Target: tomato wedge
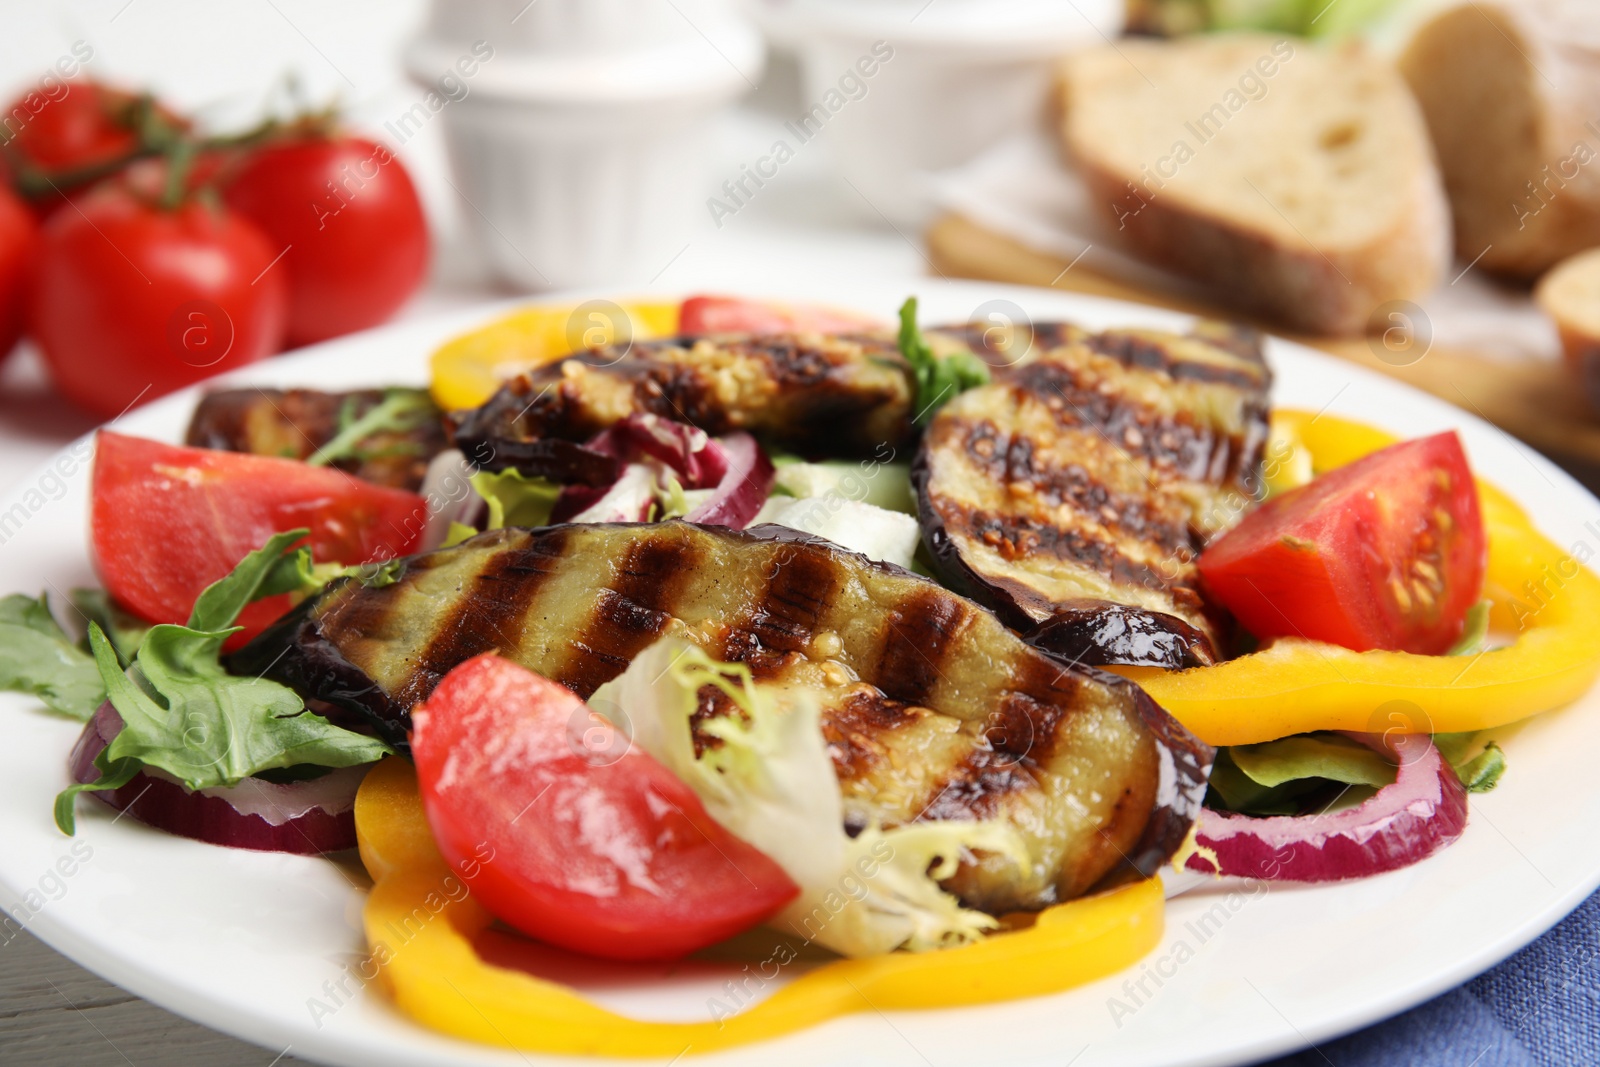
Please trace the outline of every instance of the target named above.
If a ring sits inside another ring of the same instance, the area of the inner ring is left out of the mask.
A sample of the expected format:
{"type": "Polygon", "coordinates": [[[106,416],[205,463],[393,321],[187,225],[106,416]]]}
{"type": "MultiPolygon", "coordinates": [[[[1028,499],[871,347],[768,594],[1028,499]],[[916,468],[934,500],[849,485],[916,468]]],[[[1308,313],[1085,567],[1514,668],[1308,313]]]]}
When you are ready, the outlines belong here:
{"type": "Polygon", "coordinates": [[[715,822],[689,787],[593,712],[572,691],[489,652],[452,669],[413,714],[412,750],[425,809],[440,851],[491,913],[534,938],[595,956],[630,960],[675,959],[760,923],[797,895],[798,888],[774,861],[715,822]]]}
{"type": "Polygon", "coordinates": [[[691,335],[729,333],[849,332],[883,326],[876,320],[818,305],[793,304],[708,295],[696,295],[686,299],[681,306],[679,317],[679,333],[691,335]]]}
{"type": "MultiPolygon", "coordinates": [[[[99,434],[92,482],[91,535],[95,566],[107,591],[124,607],[150,622],[184,623],[203,588],[228,574],[244,555],[263,544],[274,533],[306,526],[313,560],[347,565],[391,558],[415,552],[428,516],[425,501],[415,494],[363,482],[345,473],[285,459],[177,446],[102,430],[99,434]]],[[[287,595],[267,598],[248,606],[238,621],[246,630],[229,642],[235,648],[290,608],[287,595]]]]}
{"type": "Polygon", "coordinates": [[[1444,654],[1461,635],[1467,610],[1481,597],[1487,564],[1487,541],[1476,487],[1458,436],[1448,432],[1387,447],[1269,500],[1207,548],[1197,562],[1206,589],[1258,638],[1296,636],[1333,643],[1358,651],[1379,649],[1427,654],[1444,654]]]}

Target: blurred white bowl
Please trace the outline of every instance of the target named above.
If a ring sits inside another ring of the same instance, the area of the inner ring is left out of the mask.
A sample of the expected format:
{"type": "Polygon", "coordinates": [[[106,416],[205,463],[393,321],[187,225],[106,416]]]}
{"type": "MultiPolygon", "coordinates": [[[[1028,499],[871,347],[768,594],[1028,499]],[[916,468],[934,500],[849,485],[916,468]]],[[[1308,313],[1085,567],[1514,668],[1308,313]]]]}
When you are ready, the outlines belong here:
{"type": "Polygon", "coordinates": [[[824,128],[842,174],[873,209],[897,225],[920,226],[934,210],[927,174],[968,161],[984,149],[1043,120],[1055,60],[1073,50],[1115,38],[1123,26],[1124,0],[757,0],[752,9],[769,35],[794,47],[802,58],[805,110],[814,107],[878,43],[894,52],[867,84],[866,95],[833,113],[824,128]]]}
{"type": "Polygon", "coordinates": [[[514,284],[535,289],[646,281],[658,274],[685,245],[710,181],[715,114],[759,79],[766,55],[757,30],[719,0],[527,0],[436,0],[427,32],[407,50],[406,65],[413,78],[442,92],[445,74],[481,40],[495,50],[470,79],[455,78],[456,98],[442,108],[453,170],[484,252],[499,275],[514,284]]]}

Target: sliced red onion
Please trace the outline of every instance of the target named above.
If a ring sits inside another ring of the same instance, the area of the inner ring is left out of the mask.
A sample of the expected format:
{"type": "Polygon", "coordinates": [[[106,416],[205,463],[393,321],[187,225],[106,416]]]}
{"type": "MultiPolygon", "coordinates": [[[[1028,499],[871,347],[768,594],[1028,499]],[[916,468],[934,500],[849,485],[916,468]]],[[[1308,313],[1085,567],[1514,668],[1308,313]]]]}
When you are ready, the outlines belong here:
{"type": "Polygon", "coordinates": [[[655,458],[672,469],[685,489],[715,487],[726,472],[728,460],[720,444],[696,426],[647,413],[635,413],[585,442],[585,448],[612,456],[626,463],[637,462],[646,457],[655,458]]]}
{"type": "MultiPolygon", "coordinates": [[[[698,427],[646,413],[636,413],[591,438],[583,448],[632,464],[653,461],[670,468],[682,488],[692,490],[716,487],[724,480],[731,460],[721,441],[710,438],[698,427]]],[[[618,521],[639,521],[643,519],[587,518],[622,483],[620,474],[614,486],[597,488],[572,484],[564,488],[551,513],[551,522],[618,521]]],[[[601,514],[609,514],[616,509],[607,509],[601,514]]]]}
{"type": "Polygon", "coordinates": [[[1396,780],[1356,807],[1328,815],[1257,818],[1202,809],[1197,825],[1197,851],[1188,857],[1184,866],[1193,871],[1282,881],[1322,882],[1364,877],[1409,866],[1457,840],[1467,821],[1466,789],[1426,735],[1349,735],[1377,751],[1389,750],[1399,761],[1396,780]]]}
{"type": "MultiPolygon", "coordinates": [[[[621,452],[615,453],[627,461],[636,461],[641,455],[648,455],[670,466],[686,489],[709,488],[718,484],[726,472],[729,462],[721,445],[700,429],[688,424],[646,413],[637,413],[604,432],[614,436],[621,452]]],[[[588,447],[598,447],[592,440],[588,447]]]]}
{"type": "Polygon", "coordinates": [[[627,466],[618,480],[589,506],[568,518],[557,520],[583,523],[590,522],[641,522],[649,520],[651,507],[655,500],[656,474],[651,467],[639,462],[627,466]]]}
{"type": "MultiPolygon", "coordinates": [[[[193,792],[160,771],[143,771],[119,789],[92,792],[88,794],[141,822],[175,834],[215,844],[261,851],[318,854],[356,847],[353,800],[368,767],[359,766],[334,770],[313,780],[282,784],[251,778],[229,788],[208,788],[193,792]]],[[[123,721],[110,702],[104,703],[87,725],[71,753],[69,767],[75,782],[93,782],[101,776],[93,761],[123,727],[123,721]]]]}
{"type": "Polygon", "coordinates": [[[718,440],[727,457],[728,465],[711,498],[684,517],[689,522],[743,529],[757,513],[770,494],[776,475],[775,468],[756,440],[748,434],[740,432],[726,435],[718,440]]]}
{"type": "Polygon", "coordinates": [[[430,551],[444,543],[453,522],[476,528],[482,524],[487,510],[485,502],[472,487],[471,478],[475,471],[459,450],[449,449],[440,453],[429,463],[420,492],[428,508],[428,517],[419,551],[430,551]]]}

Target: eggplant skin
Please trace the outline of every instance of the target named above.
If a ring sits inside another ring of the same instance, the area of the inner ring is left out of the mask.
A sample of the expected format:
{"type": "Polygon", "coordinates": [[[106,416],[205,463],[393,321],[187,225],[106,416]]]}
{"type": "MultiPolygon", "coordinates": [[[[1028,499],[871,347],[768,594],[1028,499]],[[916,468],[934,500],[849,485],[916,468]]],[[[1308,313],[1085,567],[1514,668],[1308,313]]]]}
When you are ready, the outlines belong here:
{"type": "Polygon", "coordinates": [[[1214,663],[1227,642],[1232,622],[1204,597],[1195,560],[1211,537],[1234,524],[1259,497],[1261,460],[1268,435],[1270,374],[1253,335],[1206,323],[1189,336],[1135,329],[1092,334],[1061,324],[1038,324],[1029,356],[997,372],[992,383],[956,396],[932,419],[911,472],[926,547],[944,582],[985,605],[1040,647],[1076,662],[1184,667],[1214,663]]]}
{"type": "Polygon", "coordinates": [[[648,413],[697,426],[713,436],[743,430],[807,455],[874,455],[881,447],[904,448],[913,440],[911,382],[895,338],[888,333],[855,334],[737,335],[684,336],[581,351],[510,380],[482,407],[452,415],[454,438],[463,452],[480,464],[517,465],[516,451],[532,442],[556,439],[580,442],[635,413],[648,413]]]}
{"type": "MultiPolygon", "coordinates": [[[[207,392],[197,406],[185,436],[188,446],[304,460],[333,439],[340,430],[342,418],[359,418],[384,400],[386,389],[367,389],[344,392],[329,392],[307,389],[240,388],[207,392]]],[[[429,462],[447,447],[442,415],[422,421],[412,429],[383,431],[361,442],[359,453],[333,461],[330,465],[372,483],[416,492],[421,487],[429,462]]]]}
{"type": "Polygon", "coordinates": [[[1208,637],[1180,618],[1124,605],[1092,600],[1057,604],[1054,614],[1022,634],[1028,644],[1076,664],[1095,666],[1121,664],[1153,665],[1169,669],[1184,669],[1212,664],[1208,637]]]}
{"type": "MultiPolygon", "coordinates": [[[[1095,887],[1152,874],[1182,844],[1203,797],[1212,754],[1130,682],[1092,669],[1070,667],[1023,642],[987,610],[919,576],[779,526],[741,531],[671,521],[653,524],[588,524],[491,531],[455,546],[411,558],[396,582],[377,588],[347,579],[296,609],[232,657],[233,669],[272,677],[313,698],[366,714],[397,744],[403,744],[410,711],[453,666],[490,649],[588,696],[661,636],[671,634],[703,646],[714,658],[745,663],[764,682],[805,687],[821,694],[824,732],[843,793],[847,826],[1001,818],[1018,829],[1034,861],[1024,871],[1000,856],[971,855],[945,884],[969,905],[996,912],[1044,907],[1095,887]]],[[[702,693],[702,715],[728,714],[710,687],[702,693]]]]}

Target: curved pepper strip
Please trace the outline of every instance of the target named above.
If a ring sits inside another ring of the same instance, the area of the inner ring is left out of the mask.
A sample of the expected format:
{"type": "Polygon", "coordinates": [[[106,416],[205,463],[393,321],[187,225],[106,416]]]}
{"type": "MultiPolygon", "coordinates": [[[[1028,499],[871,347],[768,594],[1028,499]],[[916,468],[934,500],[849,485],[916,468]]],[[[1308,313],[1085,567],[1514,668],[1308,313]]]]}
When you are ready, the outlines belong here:
{"type": "MultiPolygon", "coordinates": [[[[1513,645],[1469,657],[1442,657],[1383,651],[1357,652],[1321,642],[1281,638],[1263,650],[1214,666],[1170,673],[1152,668],[1118,668],[1202,740],[1216,746],[1251,744],[1315,730],[1386,731],[1445,733],[1475,731],[1514,722],[1568,703],[1587,691],[1600,673],[1600,580],[1578,560],[1540,534],[1524,511],[1503,492],[1480,480],[1478,486],[1490,545],[1485,597],[1491,601],[1491,625],[1520,634],[1513,645]]],[[[1325,415],[1281,411],[1275,418],[1277,434],[1309,450],[1318,472],[1343,465],[1397,440],[1380,430],[1325,415]]]]}
{"type": "Polygon", "coordinates": [[[679,303],[654,301],[630,301],[619,304],[597,301],[586,304],[524,307],[447,342],[432,354],[430,364],[432,397],[442,410],[454,411],[477,407],[486,402],[507,378],[587,346],[608,344],[616,340],[619,318],[626,321],[625,333],[636,341],[670,335],[678,331],[679,303]]]}
{"type": "Polygon", "coordinates": [[[1052,993],[1108,975],[1131,965],[1159,942],[1163,928],[1163,895],[1159,882],[1150,880],[1046,910],[1031,928],[994,935],[981,942],[943,951],[831,962],[800,976],[765,1000],[720,1022],[680,1023],[636,1021],[600,1007],[567,986],[483,961],[472,942],[494,919],[470,894],[470,871],[455,874],[435,850],[410,762],[393,756],[369,772],[356,799],[355,818],[362,860],[376,883],[364,912],[365,931],[384,986],[401,1009],[428,1027],[482,1043],[565,1054],[677,1057],[687,1050],[704,1052],[771,1038],[847,1013],[974,1004],[1052,993]]]}

